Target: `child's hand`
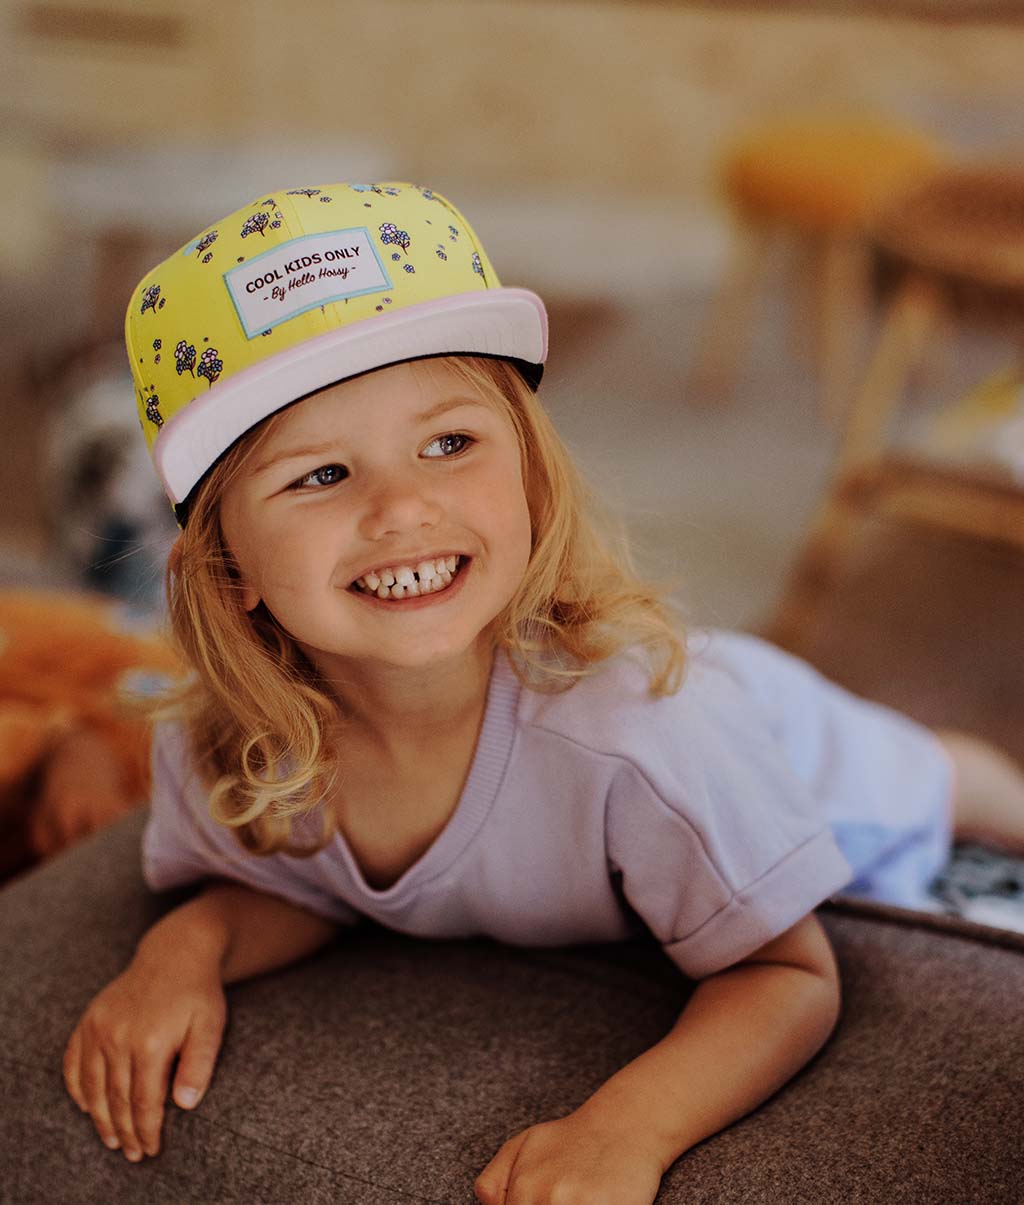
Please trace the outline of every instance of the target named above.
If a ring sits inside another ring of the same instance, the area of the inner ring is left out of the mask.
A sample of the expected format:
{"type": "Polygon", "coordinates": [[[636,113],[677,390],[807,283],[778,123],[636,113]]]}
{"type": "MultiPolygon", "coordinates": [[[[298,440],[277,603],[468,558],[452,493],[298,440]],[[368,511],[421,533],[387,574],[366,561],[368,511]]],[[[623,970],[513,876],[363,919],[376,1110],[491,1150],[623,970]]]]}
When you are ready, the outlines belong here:
{"type": "Polygon", "coordinates": [[[94,998],[71,1036],[64,1057],[65,1087],[80,1108],[90,1114],[100,1138],[110,1149],[122,1149],[129,1160],[138,1162],[144,1154],[157,1155],[172,1060],[180,1053],[172,1097],[180,1107],[190,1108],[197,1104],[209,1084],[224,1031],[227,1013],[224,992],[216,967],[204,967],[184,976],[178,964],[172,974],[133,964],[94,998]]]}
{"type": "Polygon", "coordinates": [[[477,1199],[487,1205],[620,1205],[652,1205],[665,1167],[655,1148],[638,1133],[615,1126],[613,1119],[598,1118],[579,1110],[563,1118],[531,1126],[507,1141],[473,1184],[477,1199]]]}

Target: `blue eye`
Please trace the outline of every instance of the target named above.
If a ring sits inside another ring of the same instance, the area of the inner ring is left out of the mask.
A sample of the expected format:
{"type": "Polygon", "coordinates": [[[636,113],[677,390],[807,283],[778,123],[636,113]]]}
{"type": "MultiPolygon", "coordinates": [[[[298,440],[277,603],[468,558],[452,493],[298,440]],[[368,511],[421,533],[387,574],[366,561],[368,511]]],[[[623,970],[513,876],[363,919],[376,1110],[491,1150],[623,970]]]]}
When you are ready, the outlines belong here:
{"type": "Polygon", "coordinates": [[[298,489],[310,487],[326,487],[336,484],[349,475],[346,467],[336,464],[322,466],[296,481],[292,488],[298,489]]]}
{"type": "Polygon", "coordinates": [[[433,439],[427,448],[439,445],[443,449],[439,456],[431,455],[427,458],[447,458],[458,454],[475,441],[470,436],[460,433],[450,433],[433,439]]]}

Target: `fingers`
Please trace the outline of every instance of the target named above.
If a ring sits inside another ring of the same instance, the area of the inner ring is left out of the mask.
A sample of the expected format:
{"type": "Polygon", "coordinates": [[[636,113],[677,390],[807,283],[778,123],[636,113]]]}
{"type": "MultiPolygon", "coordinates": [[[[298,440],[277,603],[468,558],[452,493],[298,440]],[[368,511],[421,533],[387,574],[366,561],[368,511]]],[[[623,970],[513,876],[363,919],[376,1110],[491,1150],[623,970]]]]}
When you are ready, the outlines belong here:
{"type": "Polygon", "coordinates": [[[205,1012],[195,1017],[183,1044],[174,1083],[173,1098],[178,1107],[189,1109],[198,1104],[209,1085],[222,1040],[225,1021],[223,1013],[205,1012]]]}
{"type": "Polygon", "coordinates": [[[132,1092],[132,1064],[129,1058],[122,1056],[109,1059],[106,1064],[107,1082],[106,1100],[112,1122],[115,1128],[121,1148],[129,1161],[138,1162],[142,1157],[142,1144],[135,1131],[132,1092]]]}
{"type": "Polygon", "coordinates": [[[504,1205],[511,1171],[528,1131],[523,1131],[505,1142],[491,1161],[474,1182],[474,1192],[478,1200],[485,1205],[504,1205]]]}
{"type": "Polygon", "coordinates": [[[90,1114],[101,1141],[112,1150],[121,1149],[129,1160],[136,1163],[145,1155],[156,1155],[159,1151],[159,1142],[170,1070],[171,1054],[154,1046],[133,1058],[126,1053],[105,1053],[97,1043],[87,1052],[81,1029],[77,1027],[69,1041],[64,1058],[64,1079],[68,1092],[80,1109],[90,1114]]]}
{"type": "Polygon", "coordinates": [[[65,1051],[63,1062],[63,1075],[66,1088],[78,1107],[84,1112],[89,1111],[82,1084],[80,1069],[80,1063],[82,1051],[82,1039],[80,1029],[76,1028],[72,1034],[65,1051]]]}
{"type": "Polygon", "coordinates": [[[106,1089],[106,1060],[100,1050],[84,1051],[80,1067],[81,1082],[87,1110],[99,1136],[106,1146],[112,1150],[120,1148],[120,1142],[108,1107],[106,1089]]]}
{"type": "Polygon", "coordinates": [[[150,1156],[158,1154],[168,1086],[171,1057],[153,1049],[133,1059],[131,1103],[135,1132],[140,1140],[142,1152],[150,1156]]]}
{"type": "Polygon", "coordinates": [[[89,1113],[102,1141],[112,1149],[120,1148],[133,1163],[159,1151],[172,1063],[180,1055],[175,1095],[182,1107],[192,1107],[207,1089],[225,1030],[227,1007],[222,988],[213,976],[177,983],[173,974],[162,978],[137,971],[133,965],[105,987],[93,1001],[69,1039],[64,1058],[64,1079],[69,1093],[81,1109],[89,1113]]]}

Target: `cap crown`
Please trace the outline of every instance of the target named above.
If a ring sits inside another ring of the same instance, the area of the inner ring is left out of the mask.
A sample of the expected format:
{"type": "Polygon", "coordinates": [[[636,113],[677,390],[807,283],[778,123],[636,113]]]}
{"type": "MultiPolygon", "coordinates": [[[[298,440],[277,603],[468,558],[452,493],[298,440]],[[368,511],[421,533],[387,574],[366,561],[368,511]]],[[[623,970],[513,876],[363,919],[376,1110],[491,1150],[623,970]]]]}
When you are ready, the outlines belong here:
{"type": "Polygon", "coordinates": [[[165,424],[235,375],[319,335],[424,302],[500,287],[492,266],[469,225],[456,208],[438,194],[407,182],[370,184],[340,184],[272,191],[220,220],[148,273],[134,290],[126,317],[126,339],[141,423],[151,451],[165,424]]]}

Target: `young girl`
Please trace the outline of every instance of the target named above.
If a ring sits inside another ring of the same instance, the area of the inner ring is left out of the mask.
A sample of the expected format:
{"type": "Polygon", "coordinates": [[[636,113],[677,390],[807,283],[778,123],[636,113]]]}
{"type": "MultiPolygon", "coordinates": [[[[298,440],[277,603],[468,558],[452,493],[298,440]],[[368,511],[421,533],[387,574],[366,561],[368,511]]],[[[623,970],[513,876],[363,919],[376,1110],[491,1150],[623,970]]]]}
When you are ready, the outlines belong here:
{"type": "Polygon", "coordinates": [[[954,831],[1024,845],[1024,786],[1014,767],[982,744],[950,733],[944,740],[890,710],[851,697],[804,664],[752,637],[708,631],[678,636],[667,605],[598,534],[583,487],[535,395],[546,353],[545,308],[532,292],[501,287],[472,229],[442,196],[407,184],[339,185],[274,192],[219,222],[144,278],[131,301],[126,328],[143,428],[182,529],[168,575],[173,632],[193,671],[176,716],[155,729],[152,808],[142,847],[146,880],[154,890],[206,879],[204,889],[145,934],[129,967],[97,996],[70,1037],[63,1068],[68,1089],[107,1145],[135,1161],[157,1153],[167,1088],[180,1108],[194,1107],[209,1085],[226,1020],[223,985],[297,961],[366,915],[409,934],[448,938],[484,934],[526,945],[615,940],[650,929],[682,972],[700,982],[673,1030],[566,1117],[534,1125],[502,1145],[474,1185],[481,1202],[652,1202],[664,1171],[682,1152],[755,1107],[800,1069],[828,1039],[839,1013],[838,969],[813,909],[840,888],[913,906],[947,857],[954,831]]]}

